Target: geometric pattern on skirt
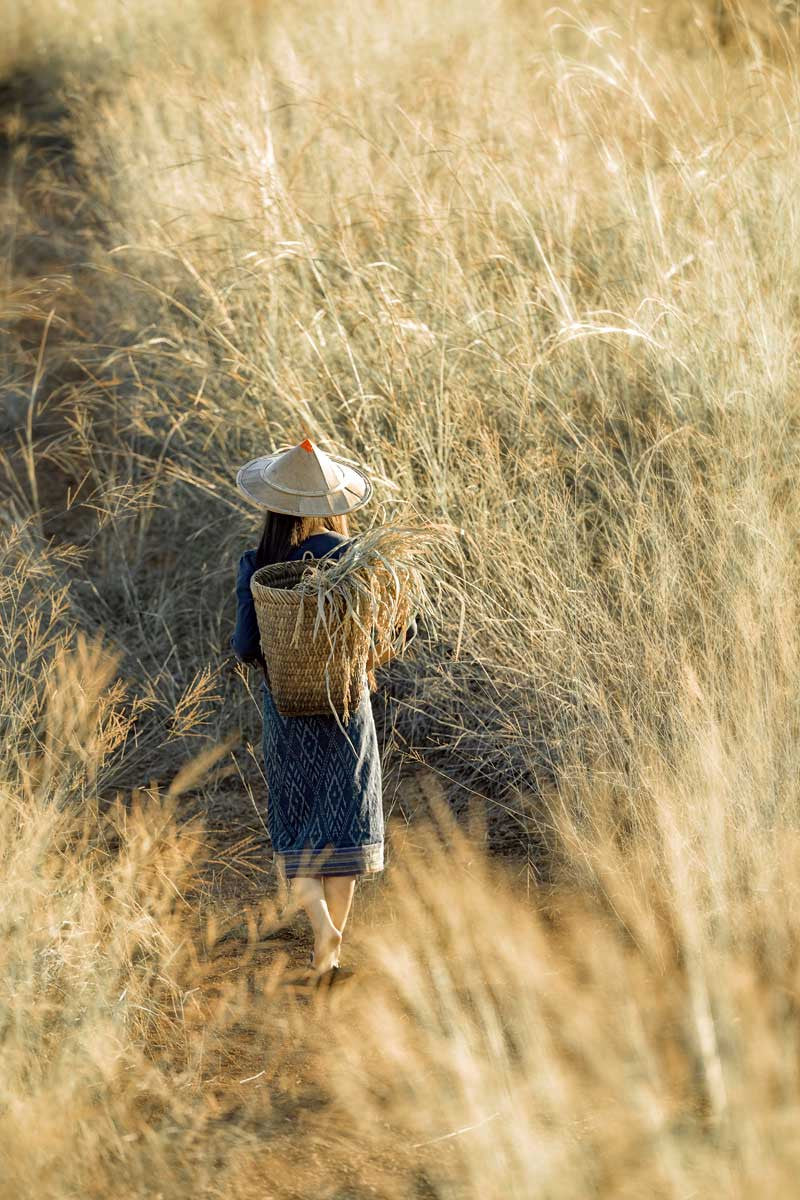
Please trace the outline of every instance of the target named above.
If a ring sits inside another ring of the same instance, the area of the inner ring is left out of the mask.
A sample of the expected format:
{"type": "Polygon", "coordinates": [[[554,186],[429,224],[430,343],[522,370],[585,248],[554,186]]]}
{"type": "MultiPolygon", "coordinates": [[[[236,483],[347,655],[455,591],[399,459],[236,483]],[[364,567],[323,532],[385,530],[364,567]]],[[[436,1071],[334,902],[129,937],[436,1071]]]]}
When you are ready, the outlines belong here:
{"type": "Polygon", "coordinates": [[[360,875],[382,870],[384,863],[384,829],[381,764],[369,691],[365,679],[361,699],[345,727],[346,737],[334,716],[288,717],[278,713],[267,685],[262,682],[263,726],[263,749],[268,793],[267,822],[273,849],[286,876],[307,875],[360,875]]]}

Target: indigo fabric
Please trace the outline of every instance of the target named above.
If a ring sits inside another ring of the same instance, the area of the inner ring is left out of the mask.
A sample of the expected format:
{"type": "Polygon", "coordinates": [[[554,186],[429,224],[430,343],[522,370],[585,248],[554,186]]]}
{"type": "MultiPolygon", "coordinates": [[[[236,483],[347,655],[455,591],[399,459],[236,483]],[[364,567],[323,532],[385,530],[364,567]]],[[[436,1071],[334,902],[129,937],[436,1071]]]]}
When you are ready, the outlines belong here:
{"type": "Polygon", "coordinates": [[[263,748],[268,789],[268,826],[273,847],[288,878],[297,875],[358,875],[382,870],[384,863],[384,831],[380,756],[366,677],[358,706],[342,729],[335,716],[285,717],[277,711],[269,689],[263,685],[263,748]]]}
{"type": "MultiPolygon", "coordinates": [[[[366,676],[359,704],[344,727],[335,716],[284,717],[277,710],[266,682],[262,682],[263,749],[268,793],[267,822],[273,849],[286,875],[358,875],[382,870],[384,863],[384,831],[380,756],[366,676]]],[[[237,619],[231,645],[240,662],[255,663],[262,662],[256,615],[249,584],[255,568],[256,550],[247,550],[240,560],[237,581],[237,619]]],[[[310,536],[293,551],[289,559],[302,559],[307,552],[316,558],[335,550],[335,557],[345,549],[348,539],[339,533],[325,532],[310,536]]]]}

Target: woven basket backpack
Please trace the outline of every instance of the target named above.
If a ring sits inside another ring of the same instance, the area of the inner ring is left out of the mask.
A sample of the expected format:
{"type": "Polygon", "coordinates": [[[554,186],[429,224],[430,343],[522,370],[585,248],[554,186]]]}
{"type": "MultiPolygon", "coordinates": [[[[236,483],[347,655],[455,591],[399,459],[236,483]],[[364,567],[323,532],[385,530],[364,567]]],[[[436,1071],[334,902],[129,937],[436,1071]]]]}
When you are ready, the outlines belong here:
{"type": "MultiPolygon", "coordinates": [[[[297,585],[309,563],[292,561],[261,567],[251,577],[251,587],[270,690],[277,710],[284,716],[338,715],[345,722],[355,709],[366,685],[374,686],[374,676],[368,671],[370,652],[370,619],[366,611],[338,631],[333,641],[323,622],[318,620],[316,597],[298,592],[297,585]]],[[[335,614],[330,614],[331,628],[335,622],[335,614]]]]}

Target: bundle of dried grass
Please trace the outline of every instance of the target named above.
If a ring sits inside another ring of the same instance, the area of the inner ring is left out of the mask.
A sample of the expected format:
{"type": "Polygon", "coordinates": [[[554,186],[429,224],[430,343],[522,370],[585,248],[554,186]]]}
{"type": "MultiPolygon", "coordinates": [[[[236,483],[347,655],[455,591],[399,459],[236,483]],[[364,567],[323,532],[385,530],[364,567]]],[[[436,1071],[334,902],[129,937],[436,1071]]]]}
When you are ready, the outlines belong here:
{"type": "Polygon", "coordinates": [[[251,582],[270,685],[277,708],[285,715],[318,715],[331,712],[346,723],[361,696],[365,682],[375,690],[377,667],[405,650],[407,628],[415,616],[433,623],[437,606],[429,584],[431,551],[447,532],[443,527],[416,528],[381,525],[354,539],[341,557],[270,566],[255,572],[251,582]]]}

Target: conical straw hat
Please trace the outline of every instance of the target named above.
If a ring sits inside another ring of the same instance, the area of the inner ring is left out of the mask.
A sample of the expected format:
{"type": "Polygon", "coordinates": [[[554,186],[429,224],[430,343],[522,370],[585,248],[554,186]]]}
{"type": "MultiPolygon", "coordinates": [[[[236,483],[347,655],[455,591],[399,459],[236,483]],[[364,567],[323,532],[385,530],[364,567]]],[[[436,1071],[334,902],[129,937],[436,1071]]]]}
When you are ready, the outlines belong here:
{"type": "Polygon", "coordinates": [[[292,448],[251,460],[238,470],[236,485],[243,494],[261,506],[275,512],[300,516],[320,516],[346,513],[357,509],[368,501],[372,493],[372,485],[364,474],[341,459],[329,455],[306,439],[292,448]]]}

